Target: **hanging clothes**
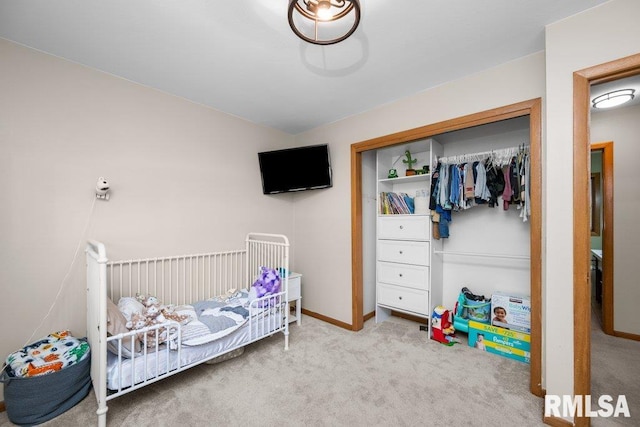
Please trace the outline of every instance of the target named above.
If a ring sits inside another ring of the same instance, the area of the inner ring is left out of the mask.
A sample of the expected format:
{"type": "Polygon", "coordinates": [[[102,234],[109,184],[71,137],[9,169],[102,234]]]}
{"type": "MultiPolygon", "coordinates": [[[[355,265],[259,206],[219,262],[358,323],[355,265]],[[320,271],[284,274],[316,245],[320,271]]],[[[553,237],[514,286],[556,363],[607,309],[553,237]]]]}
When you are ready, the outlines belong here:
{"type": "Polygon", "coordinates": [[[502,170],[493,165],[487,166],[486,175],[487,187],[489,191],[490,195],[489,202],[488,206],[492,208],[498,205],[498,197],[501,196],[504,190],[504,176],[502,170]]]}
{"type": "Polygon", "coordinates": [[[439,158],[431,179],[430,206],[434,239],[450,237],[451,211],[465,210],[475,206],[484,204],[490,207],[498,206],[500,198],[504,210],[508,210],[511,204],[515,205],[520,211],[519,215],[523,221],[527,221],[531,211],[529,190],[530,176],[530,160],[528,150],[522,144],[521,146],[481,153],[467,154],[439,158]]]}

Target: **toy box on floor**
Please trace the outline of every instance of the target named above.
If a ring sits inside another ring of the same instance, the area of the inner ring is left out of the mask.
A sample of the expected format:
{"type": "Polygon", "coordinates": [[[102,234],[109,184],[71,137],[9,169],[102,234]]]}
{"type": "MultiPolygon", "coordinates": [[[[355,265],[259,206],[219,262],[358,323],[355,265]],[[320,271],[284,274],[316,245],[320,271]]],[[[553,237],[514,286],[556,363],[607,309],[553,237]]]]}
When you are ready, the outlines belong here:
{"type": "Polygon", "coordinates": [[[468,342],[469,346],[492,353],[517,360],[526,363],[530,363],[530,335],[525,333],[506,329],[477,322],[469,321],[468,342]]]}
{"type": "Polygon", "coordinates": [[[530,317],[531,313],[530,298],[525,296],[511,295],[506,293],[499,292],[492,294],[491,303],[492,325],[508,329],[526,333],[530,333],[530,317]]]}

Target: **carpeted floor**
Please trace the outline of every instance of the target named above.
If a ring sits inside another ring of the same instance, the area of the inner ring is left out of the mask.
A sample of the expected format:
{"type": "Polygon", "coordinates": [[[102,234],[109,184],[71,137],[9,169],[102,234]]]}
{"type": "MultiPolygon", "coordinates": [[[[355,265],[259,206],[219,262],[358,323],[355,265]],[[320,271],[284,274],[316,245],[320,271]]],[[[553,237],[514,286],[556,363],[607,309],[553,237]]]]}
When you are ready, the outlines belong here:
{"type": "Polygon", "coordinates": [[[596,427],[607,426],[640,426],[640,342],[607,335],[602,331],[598,313],[593,312],[592,317],[591,391],[593,411],[598,410],[597,399],[603,395],[613,396],[615,405],[618,395],[624,395],[629,406],[631,418],[592,418],[592,426],[596,427]]]}
{"type": "MultiPolygon", "coordinates": [[[[283,351],[283,338],[280,334],[249,346],[242,356],[216,365],[202,365],[109,402],[108,426],[188,426],[201,425],[232,426],[454,426],[462,425],[490,426],[542,426],[543,400],[528,393],[529,365],[473,349],[463,344],[447,347],[427,339],[426,332],[420,332],[417,323],[397,318],[378,324],[370,319],[361,332],[353,333],[304,315],[301,327],[291,324],[290,351],[283,351]]],[[[96,424],[96,398],[92,393],[79,404],[44,426],[86,426],[96,424]]],[[[5,412],[0,417],[0,426],[10,425],[5,412]]]]}

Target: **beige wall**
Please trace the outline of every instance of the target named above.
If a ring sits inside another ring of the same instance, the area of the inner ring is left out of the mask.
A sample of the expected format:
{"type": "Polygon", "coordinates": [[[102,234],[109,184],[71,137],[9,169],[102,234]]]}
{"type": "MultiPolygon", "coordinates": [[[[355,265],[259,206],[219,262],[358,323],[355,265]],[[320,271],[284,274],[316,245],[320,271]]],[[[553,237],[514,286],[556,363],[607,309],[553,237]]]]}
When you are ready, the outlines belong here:
{"type": "Polygon", "coordinates": [[[546,327],[546,392],[554,395],[573,394],[573,283],[572,252],[573,248],[572,219],[573,209],[568,201],[572,200],[573,94],[572,72],[640,52],[640,28],[637,24],[637,18],[640,14],[640,3],[636,0],[615,0],[548,26],[546,33],[546,88],[546,120],[545,185],[546,203],[544,223],[546,230],[545,281],[546,327]]]}
{"type": "Polygon", "coordinates": [[[266,196],[262,194],[257,151],[280,148],[293,142],[293,137],[151,89],[4,41],[0,40],[0,261],[1,324],[0,358],[28,343],[33,330],[35,339],[61,328],[70,328],[75,335],[85,335],[85,315],[84,244],[79,252],[74,267],[70,268],[78,242],[89,237],[105,241],[110,259],[181,254],[243,247],[245,234],[251,231],[263,231],[293,235],[293,199],[290,195],[266,196]],[[95,196],[94,190],[98,176],[105,176],[112,184],[111,201],[96,201],[87,231],[83,234],[95,196]],[[44,325],[38,327],[48,310],[69,270],[69,278],[44,325]]]}
{"type": "Polygon", "coordinates": [[[615,109],[591,114],[591,141],[613,141],[614,150],[614,330],[633,334],[640,335],[640,316],[638,316],[638,301],[640,301],[640,286],[638,286],[638,247],[640,247],[640,228],[638,224],[638,213],[640,213],[640,190],[638,186],[638,176],[640,156],[640,104],[632,107],[615,109]]]}
{"type": "Polygon", "coordinates": [[[322,143],[330,143],[334,176],[334,187],[297,199],[295,205],[295,228],[297,259],[297,267],[305,274],[303,307],[351,325],[351,230],[350,145],[368,139],[543,96],[544,92],[544,53],[537,53],[466,78],[448,83],[397,102],[296,136],[296,144],[303,145],[322,143]]]}

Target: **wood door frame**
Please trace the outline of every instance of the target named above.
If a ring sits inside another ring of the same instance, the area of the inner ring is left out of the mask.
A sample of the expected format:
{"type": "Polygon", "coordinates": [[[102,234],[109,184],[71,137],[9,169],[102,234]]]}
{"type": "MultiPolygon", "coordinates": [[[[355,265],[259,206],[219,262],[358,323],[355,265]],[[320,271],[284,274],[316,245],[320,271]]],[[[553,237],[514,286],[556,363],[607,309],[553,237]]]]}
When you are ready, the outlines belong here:
{"type": "MultiPolygon", "coordinates": [[[[590,85],[607,82],[635,75],[640,73],[640,53],[574,72],[573,77],[573,226],[573,301],[574,341],[574,396],[590,396],[591,384],[591,333],[590,258],[589,184],[590,176],[590,136],[589,132],[590,114],[590,85]]],[[[590,426],[590,419],[586,417],[575,417],[574,425],[578,427],[590,426]]]]}
{"type": "Polygon", "coordinates": [[[614,335],[614,325],[613,321],[614,313],[613,297],[614,281],[614,248],[613,244],[614,232],[614,222],[613,218],[614,208],[614,145],[612,140],[607,142],[593,143],[590,146],[591,153],[598,151],[602,152],[602,184],[601,188],[602,200],[602,228],[601,232],[603,257],[602,255],[602,280],[603,284],[602,289],[602,326],[603,332],[610,335],[614,335]]]}
{"type": "Polygon", "coordinates": [[[541,149],[542,145],[541,118],[541,98],[526,101],[420,127],[375,138],[357,143],[351,144],[351,192],[352,258],[352,329],[356,331],[363,328],[363,267],[362,244],[362,152],[431,137],[447,132],[464,129],[518,117],[529,116],[530,135],[531,172],[530,260],[531,314],[531,341],[530,392],[541,397],[545,394],[542,387],[542,252],[542,196],[542,170],[541,149]]]}

